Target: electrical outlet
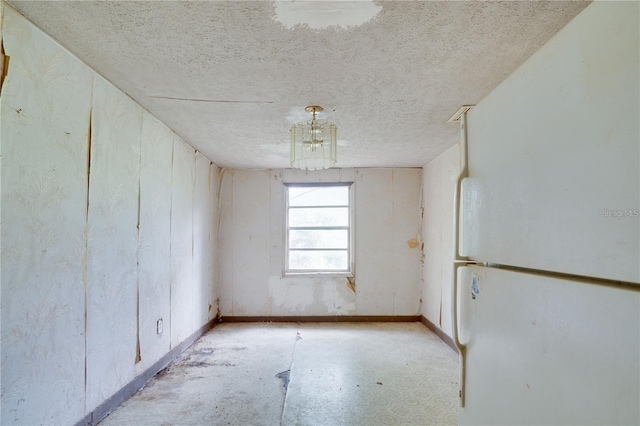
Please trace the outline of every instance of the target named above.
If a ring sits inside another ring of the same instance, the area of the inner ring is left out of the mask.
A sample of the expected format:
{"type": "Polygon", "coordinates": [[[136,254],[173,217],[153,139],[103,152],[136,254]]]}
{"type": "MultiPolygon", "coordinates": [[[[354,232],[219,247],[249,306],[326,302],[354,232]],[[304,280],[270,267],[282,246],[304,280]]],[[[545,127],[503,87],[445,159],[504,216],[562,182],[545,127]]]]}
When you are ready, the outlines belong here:
{"type": "Polygon", "coordinates": [[[163,330],[163,319],[161,318],[157,320],[157,333],[158,335],[162,334],[163,330]]]}

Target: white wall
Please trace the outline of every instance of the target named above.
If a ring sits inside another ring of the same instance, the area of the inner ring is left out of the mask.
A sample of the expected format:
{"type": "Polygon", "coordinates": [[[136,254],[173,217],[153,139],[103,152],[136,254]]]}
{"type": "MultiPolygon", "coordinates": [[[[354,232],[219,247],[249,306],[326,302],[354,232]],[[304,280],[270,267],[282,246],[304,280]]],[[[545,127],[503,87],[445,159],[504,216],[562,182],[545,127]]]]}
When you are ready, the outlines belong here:
{"type": "Polygon", "coordinates": [[[220,272],[219,289],[222,315],[231,316],[410,315],[419,314],[420,274],[420,249],[407,246],[408,239],[419,238],[421,169],[333,169],[317,172],[287,170],[227,170],[223,173],[221,199],[220,272]],[[355,210],[355,292],[350,289],[346,278],[283,277],[285,193],[284,182],[354,182],[355,210]]]}
{"type": "Polygon", "coordinates": [[[0,195],[2,220],[1,347],[2,390],[1,424],[73,424],[83,417],[216,315],[215,271],[219,175],[219,169],[146,111],[87,67],[9,7],[4,4],[3,45],[10,62],[1,94],[2,190],[0,195]],[[164,333],[156,334],[156,321],[163,318],[164,333]]]}
{"type": "Polygon", "coordinates": [[[455,145],[435,159],[423,168],[423,188],[422,201],[424,210],[422,228],[422,236],[424,243],[424,254],[422,277],[422,301],[421,314],[434,324],[442,329],[447,335],[451,336],[451,281],[453,249],[453,198],[461,163],[459,145],[455,145]]]}

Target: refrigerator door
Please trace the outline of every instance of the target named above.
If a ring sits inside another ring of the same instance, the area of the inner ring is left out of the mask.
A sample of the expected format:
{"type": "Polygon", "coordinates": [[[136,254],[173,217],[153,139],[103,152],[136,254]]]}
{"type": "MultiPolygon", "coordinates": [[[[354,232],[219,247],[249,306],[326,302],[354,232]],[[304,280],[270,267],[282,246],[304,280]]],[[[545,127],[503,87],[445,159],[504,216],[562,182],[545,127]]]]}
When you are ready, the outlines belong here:
{"type": "Polygon", "coordinates": [[[459,410],[459,424],[510,424],[640,424],[640,376],[640,292],[627,288],[616,288],[474,266],[460,269],[459,296],[462,320],[461,339],[467,346],[466,377],[466,407],[459,410]]]}
{"type": "Polygon", "coordinates": [[[535,269],[640,283],[640,112],[639,33],[640,2],[594,2],[589,6],[472,110],[468,114],[468,144],[469,178],[464,180],[462,195],[463,229],[462,254],[477,260],[535,269]]]}

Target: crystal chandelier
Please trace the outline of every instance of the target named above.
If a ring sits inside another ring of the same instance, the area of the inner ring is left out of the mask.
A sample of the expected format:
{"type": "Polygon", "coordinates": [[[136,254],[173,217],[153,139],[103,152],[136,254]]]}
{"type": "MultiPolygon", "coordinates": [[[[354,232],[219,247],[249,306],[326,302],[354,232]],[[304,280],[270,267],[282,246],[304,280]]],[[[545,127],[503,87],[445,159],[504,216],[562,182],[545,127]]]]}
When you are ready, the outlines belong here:
{"type": "Polygon", "coordinates": [[[319,106],[308,106],[304,109],[313,115],[312,120],[298,123],[291,128],[291,166],[295,168],[309,170],[317,170],[330,168],[336,164],[337,156],[337,126],[333,123],[316,119],[316,114],[324,109],[319,106]]]}

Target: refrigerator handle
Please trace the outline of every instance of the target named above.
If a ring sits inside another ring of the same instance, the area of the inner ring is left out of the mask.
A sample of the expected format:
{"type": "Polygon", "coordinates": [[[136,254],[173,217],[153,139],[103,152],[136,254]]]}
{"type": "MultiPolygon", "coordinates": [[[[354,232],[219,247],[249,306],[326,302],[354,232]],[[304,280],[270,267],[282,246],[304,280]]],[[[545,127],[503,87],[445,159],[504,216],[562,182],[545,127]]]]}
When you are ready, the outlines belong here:
{"type": "Polygon", "coordinates": [[[459,247],[460,212],[461,192],[462,181],[468,176],[467,159],[467,112],[465,111],[460,118],[461,141],[460,142],[460,172],[457,179],[454,192],[453,225],[453,247],[451,295],[452,328],[453,340],[458,350],[459,356],[460,379],[459,390],[459,400],[461,408],[465,406],[465,402],[466,348],[459,340],[458,323],[458,267],[469,265],[469,261],[466,257],[460,256],[459,247]]]}
{"type": "Polygon", "coordinates": [[[466,365],[466,347],[460,342],[458,330],[457,287],[457,281],[458,269],[461,265],[466,267],[467,263],[463,261],[454,261],[452,271],[452,295],[451,299],[452,303],[452,328],[453,340],[458,350],[459,356],[459,399],[460,407],[465,407],[465,387],[466,365]]]}

